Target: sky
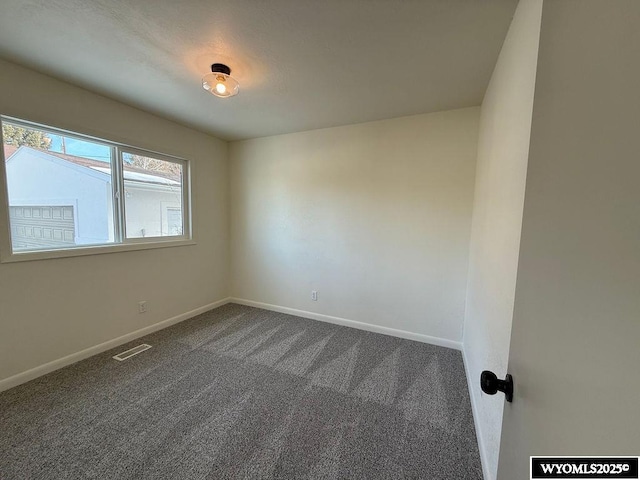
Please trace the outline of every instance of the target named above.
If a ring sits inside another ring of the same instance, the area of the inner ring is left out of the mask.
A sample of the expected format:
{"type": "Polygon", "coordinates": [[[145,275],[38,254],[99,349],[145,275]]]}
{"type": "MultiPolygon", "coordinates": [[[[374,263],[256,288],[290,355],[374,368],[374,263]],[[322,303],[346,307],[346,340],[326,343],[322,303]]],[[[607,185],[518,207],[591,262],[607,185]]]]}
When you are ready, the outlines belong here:
{"type": "MultiPolygon", "coordinates": [[[[111,159],[111,147],[102,143],[56,134],[49,131],[45,133],[51,141],[49,150],[53,152],[64,153],[71,155],[82,157],[94,160],[110,163],[111,159]],[[63,147],[63,139],[64,141],[64,150],[63,147]]],[[[127,161],[132,154],[127,153],[123,153],[124,160],[127,161]]],[[[22,127],[31,130],[29,127],[22,127]]],[[[39,130],[36,127],[32,130],[39,130]]]]}
{"type": "MultiPolygon", "coordinates": [[[[108,162],[110,161],[110,148],[104,145],[74,138],[64,137],[65,147],[66,154],[79,156],[91,159],[108,162]]],[[[49,137],[51,138],[51,145],[50,150],[54,152],[58,152],[62,153],[62,136],[49,133],[49,137]]]]}

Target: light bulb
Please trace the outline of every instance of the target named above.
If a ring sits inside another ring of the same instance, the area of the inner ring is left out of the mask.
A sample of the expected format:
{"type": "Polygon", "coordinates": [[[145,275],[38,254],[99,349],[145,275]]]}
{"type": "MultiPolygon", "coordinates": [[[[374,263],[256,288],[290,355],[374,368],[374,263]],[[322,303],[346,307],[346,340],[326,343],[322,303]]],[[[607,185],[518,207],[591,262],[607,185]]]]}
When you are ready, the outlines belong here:
{"type": "Polygon", "coordinates": [[[225,85],[223,84],[225,83],[218,82],[215,87],[216,91],[220,94],[224,94],[226,91],[227,90],[225,85]]]}

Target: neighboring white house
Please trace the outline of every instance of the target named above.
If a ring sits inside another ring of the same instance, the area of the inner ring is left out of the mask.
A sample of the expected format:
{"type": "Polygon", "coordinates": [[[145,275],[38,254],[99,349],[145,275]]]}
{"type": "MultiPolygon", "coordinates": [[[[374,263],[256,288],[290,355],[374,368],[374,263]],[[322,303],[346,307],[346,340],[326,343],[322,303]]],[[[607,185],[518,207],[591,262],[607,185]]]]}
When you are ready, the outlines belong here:
{"type": "MultiPolygon", "coordinates": [[[[114,241],[113,219],[114,215],[111,168],[109,163],[24,146],[17,148],[5,145],[5,153],[12,241],[14,250],[38,248],[46,248],[109,243],[114,241]]],[[[124,173],[126,216],[126,232],[128,238],[182,235],[182,195],[180,179],[161,172],[156,173],[125,166],[124,173]]]]}

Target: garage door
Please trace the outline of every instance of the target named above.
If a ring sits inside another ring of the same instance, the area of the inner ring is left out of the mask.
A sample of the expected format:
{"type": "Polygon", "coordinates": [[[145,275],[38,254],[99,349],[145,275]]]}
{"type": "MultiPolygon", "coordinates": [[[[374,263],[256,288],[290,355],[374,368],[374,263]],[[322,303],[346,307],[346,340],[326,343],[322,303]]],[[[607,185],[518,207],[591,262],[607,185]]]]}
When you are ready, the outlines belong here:
{"type": "Polygon", "coordinates": [[[74,210],[73,206],[10,206],[10,220],[13,251],[28,249],[68,247],[75,244],[75,233],[74,210]]]}

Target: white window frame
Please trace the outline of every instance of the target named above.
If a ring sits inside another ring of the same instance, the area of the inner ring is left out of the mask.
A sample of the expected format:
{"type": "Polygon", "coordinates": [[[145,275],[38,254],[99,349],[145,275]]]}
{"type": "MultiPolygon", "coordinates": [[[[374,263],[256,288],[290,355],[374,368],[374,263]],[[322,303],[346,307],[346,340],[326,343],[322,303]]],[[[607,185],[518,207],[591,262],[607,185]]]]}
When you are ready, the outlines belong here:
{"type": "MultiPolygon", "coordinates": [[[[9,203],[4,148],[0,149],[0,229],[0,263],[4,263],[99,254],[189,245],[195,245],[192,234],[191,199],[191,166],[189,161],[185,159],[73,131],[66,130],[0,114],[0,126],[4,121],[21,127],[41,130],[53,134],[103,144],[111,149],[111,178],[113,205],[113,226],[114,242],[92,245],[82,245],[65,248],[37,249],[13,252],[9,217],[9,203]],[[126,238],[126,211],[125,213],[123,153],[137,154],[168,162],[177,163],[182,166],[182,213],[183,231],[182,235],[161,236],[138,238],[126,238]]],[[[4,145],[1,127],[0,129],[0,143],[4,145]]]]}

